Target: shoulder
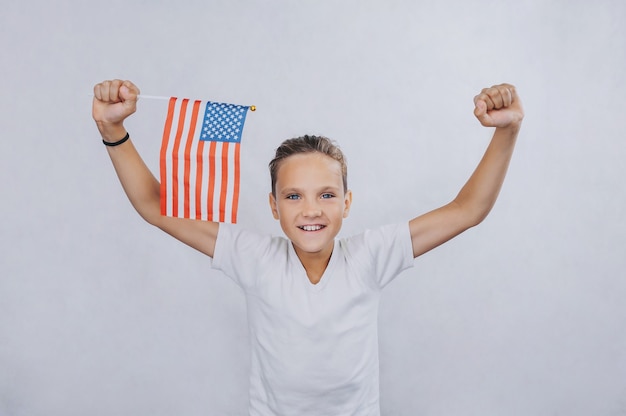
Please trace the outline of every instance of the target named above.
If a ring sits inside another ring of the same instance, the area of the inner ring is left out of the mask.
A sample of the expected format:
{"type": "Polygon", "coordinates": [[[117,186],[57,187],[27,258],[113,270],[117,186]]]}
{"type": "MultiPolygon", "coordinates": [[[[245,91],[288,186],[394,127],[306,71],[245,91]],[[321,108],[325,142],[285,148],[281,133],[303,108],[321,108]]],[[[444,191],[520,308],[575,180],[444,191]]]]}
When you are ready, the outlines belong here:
{"type": "Polygon", "coordinates": [[[273,236],[270,234],[257,232],[235,224],[221,223],[217,235],[214,260],[232,255],[261,256],[271,255],[274,251],[286,250],[288,241],[285,237],[273,236]]]}
{"type": "Polygon", "coordinates": [[[340,244],[348,249],[357,250],[361,249],[372,250],[383,247],[387,245],[402,244],[410,244],[411,241],[409,224],[407,220],[406,222],[391,223],[376,227],[367,229],[360,233],[344,238],[340,238],[340,244]]]}
{"type": "Polygon", "coordinates": [[[288,249],[288,240],[283,237],[278,237],[253,231],[237,225],[221,223],[218,231],[214,256],[211,264],[213,269],[220,270],[230,277],[245,290],[256,285],[258,276],[286,261],[288,249]]]}
{"type": "Polygon", "coordinates": [[[346,260],[351,267],[374,283],[377,287],[382,288],[401,272],[413,265],[412,245],[408,221],[399,223],[393,223],[366,230],[359,234],[340,240],[340,244],[346,260]]]}

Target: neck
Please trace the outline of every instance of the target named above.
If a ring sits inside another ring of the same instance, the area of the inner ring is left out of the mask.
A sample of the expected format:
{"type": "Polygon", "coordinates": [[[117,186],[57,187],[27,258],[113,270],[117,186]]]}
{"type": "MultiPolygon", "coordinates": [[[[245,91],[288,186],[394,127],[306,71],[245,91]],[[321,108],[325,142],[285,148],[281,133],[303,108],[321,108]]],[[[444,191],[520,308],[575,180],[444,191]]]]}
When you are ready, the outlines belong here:
{"type": "Polygon", "coordinates": [[[300,261],[304,268],[309,279],[312,284],[317,284],[321,279],[329,263],[333,251],[334,243],[329,246],[330,247],[319,252],[313,253],[301,252],[298,248],[294,247],[296,253],[300,261]]]}

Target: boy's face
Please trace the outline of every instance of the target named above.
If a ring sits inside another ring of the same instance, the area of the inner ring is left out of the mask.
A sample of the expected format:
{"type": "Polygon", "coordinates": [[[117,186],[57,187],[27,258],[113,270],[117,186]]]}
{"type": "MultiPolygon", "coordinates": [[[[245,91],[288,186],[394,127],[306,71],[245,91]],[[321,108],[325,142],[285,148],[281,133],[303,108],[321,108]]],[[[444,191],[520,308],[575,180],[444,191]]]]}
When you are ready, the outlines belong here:
{"type": "Polygon", "coordinates": [[[278,169],[276,179],[276,196],[270,193],[270,204],[274,218],[279,220],[284,233],[292,242],[296,252],[300,258],[308,256],[320,255],[327,260],[332,252],[334,239],[340,230],[343,218],[347,218],[352,198],[350,190],[344,194],[341,167],[339,162],[321,153],[315,152],[292,155],[282,161],[278,169]]]}

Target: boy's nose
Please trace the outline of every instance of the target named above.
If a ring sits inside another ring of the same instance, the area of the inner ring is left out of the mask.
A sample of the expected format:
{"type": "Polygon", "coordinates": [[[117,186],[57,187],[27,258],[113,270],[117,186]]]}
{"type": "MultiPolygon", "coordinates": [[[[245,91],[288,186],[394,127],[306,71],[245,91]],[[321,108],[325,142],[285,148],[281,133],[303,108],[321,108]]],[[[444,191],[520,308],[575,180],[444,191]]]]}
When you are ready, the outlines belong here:
{"type": "Polygon", "coordinates": [[[321,210],[317,203],[308,203],[304,208],[303,212],[303,216],[306,217],[317,217],[321,216],[321,210]]]}

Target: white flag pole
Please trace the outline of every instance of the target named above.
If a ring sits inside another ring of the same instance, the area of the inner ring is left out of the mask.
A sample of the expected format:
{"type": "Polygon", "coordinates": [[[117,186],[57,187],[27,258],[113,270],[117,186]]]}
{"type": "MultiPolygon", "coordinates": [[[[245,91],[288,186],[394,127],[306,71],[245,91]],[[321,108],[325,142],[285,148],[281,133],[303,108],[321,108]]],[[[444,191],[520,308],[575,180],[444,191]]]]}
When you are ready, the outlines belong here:
{"type": "Polygon", "coordinates": [[[136,97],[146,99],[163,100],[168,100],[172,97],[161,96],[147,95],[141,94],[136,97]]]}
{"type": "MultiPolygon", "coordinates": [[[[140,94],[137,96],[139,99],[144,98],[142,99],[162,100],[168,100],[172,97],[165,96],[161,96],[149,95],[140,94]]],[[[255,105],[251,105],[247,107],[249,107],[250,111],[256,111],[256,107],[255,105]]],[[[88,94],[92,97],[93,97],[93,94],[88,94]]]]}

